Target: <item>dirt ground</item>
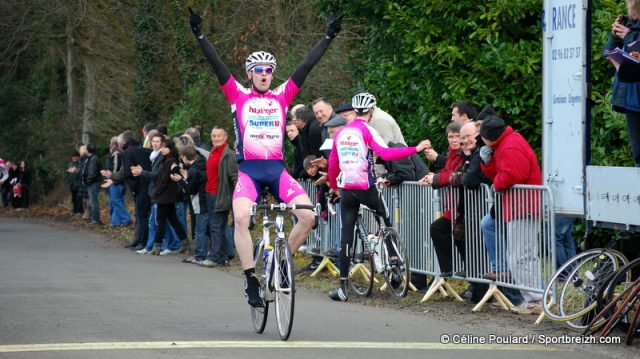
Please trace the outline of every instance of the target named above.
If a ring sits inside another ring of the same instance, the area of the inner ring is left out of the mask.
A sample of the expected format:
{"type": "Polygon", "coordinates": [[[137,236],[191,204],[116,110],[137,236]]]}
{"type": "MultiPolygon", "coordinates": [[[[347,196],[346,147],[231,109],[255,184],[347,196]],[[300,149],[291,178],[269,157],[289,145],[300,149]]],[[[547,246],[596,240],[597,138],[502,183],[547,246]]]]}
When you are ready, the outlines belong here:
{"type": "MultiPolygon", "coordinates": [[[[360,302],[365,305],[390,308],[411,312],[425,319],[444,319],[470,329],[467,333],[474,333],[474,328],[483,327],[486,332],[495,333],[499,335],[542,335],[559,337],[563,335],[575,336],[578,334],[560,323],[556,323],[546,319],[539,325],[534,324],[537,316],[515,314],[487,306],[479,312],[472,312],[473,305],[449,300],[438,295],[425,303],[420,302],[425,293],[411,292],[401,300],[392,299],[387,292],[374,289],[372,296],[366,299],[350,297],[350,301],[360,302]]],[[[122,228],[113,228],[108,225],[95,226],[79,217],[71,215],[70,209],[60,206],[33,206],[27,210],[0,209],[0,215],[7,217],[14,217],[58,227],[76,229],[102,235],[109,246],[123,246],[130,241],[133,235],[133,226],[122,228]]],[[[302,270],[312,259],[305,255],[296,255],[297,280],[297,286],[317,291],[319,295],[324,295],[337,284],[338,279],[325,271],[314,277],[310,277],[311,272],[302,270]]],[[[640,338],[636,338],[632,347],[621,344],[560,344],[564,347],[614,358],[640,358],[640,338]]],[[[228,267],[216,268],[216,270],[233,271],[241,271],[238,259],[233,259],[228,267]]],[[[466,285],[462,282],[453,283],[454,287],[461,289],[466,285]]],[[[621,342],[624,342],[624,334],[620,331],[615,331],[613,335],[622,337],[621,342]]],[[[102,218],[109,218],[105,213],[102,218]]]]}

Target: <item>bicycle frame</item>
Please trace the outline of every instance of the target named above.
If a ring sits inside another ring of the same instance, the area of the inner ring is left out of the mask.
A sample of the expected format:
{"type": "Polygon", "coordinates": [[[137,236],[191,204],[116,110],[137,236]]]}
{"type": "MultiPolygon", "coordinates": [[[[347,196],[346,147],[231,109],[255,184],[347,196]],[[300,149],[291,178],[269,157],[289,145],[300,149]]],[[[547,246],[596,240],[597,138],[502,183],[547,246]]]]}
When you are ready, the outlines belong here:
{"type": "MultiPolygon", "coordinates": [[[[254,203],[250,214],[254,217],[257,213],[259,207],[263,212],[262,221],[262,236],[261,240],[258,244],[258,255],[263,255],[264,248],[271,245],[271,227],[275,232],[275,242],[273,246],[274,249],[282,245],[282,241],[285,241],[284,212],[288,209],[285,203],[266,205],[266,199],[263,198],[263,202],[260,206],[256,203],[254,203]],[[276,216],[274,220],[269,219],[269,211],[276,211],[276,216]]],[[[280,283],[279,278],[280,274],[279,271],[275,271],[275,276],[273,275],[274,271],[273,261],[275,250],[272,250],[267,259],[265,273],[264,300],[269,301],[273,301],[273,292],[282,289],[273,287],[274,279],[276,284],[280,283]]]]}

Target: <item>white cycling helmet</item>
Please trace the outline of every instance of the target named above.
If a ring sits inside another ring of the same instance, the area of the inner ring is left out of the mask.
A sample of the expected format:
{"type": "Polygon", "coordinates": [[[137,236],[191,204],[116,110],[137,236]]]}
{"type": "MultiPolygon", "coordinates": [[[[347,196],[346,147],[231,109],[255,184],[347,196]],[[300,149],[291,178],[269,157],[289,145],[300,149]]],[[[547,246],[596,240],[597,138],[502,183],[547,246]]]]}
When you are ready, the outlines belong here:
{"type": "Polygon", "coordinates": [[[273,67],[274,72],[276,69],[277,65],[275,56],[270,53],[262,51],[258,51],[251,54],[247,57],[245,64],[245,70],[250,71],[255,67],[260,64],[265,64],[273,67]]]}
{"type": "Polygon", "coordinates": [[[363,92],[355,95],[352,99],[352,107],[358,112],[365,113],[367,112],[376,106],[376,97],[371,94],[367,92],[363,92]]]}

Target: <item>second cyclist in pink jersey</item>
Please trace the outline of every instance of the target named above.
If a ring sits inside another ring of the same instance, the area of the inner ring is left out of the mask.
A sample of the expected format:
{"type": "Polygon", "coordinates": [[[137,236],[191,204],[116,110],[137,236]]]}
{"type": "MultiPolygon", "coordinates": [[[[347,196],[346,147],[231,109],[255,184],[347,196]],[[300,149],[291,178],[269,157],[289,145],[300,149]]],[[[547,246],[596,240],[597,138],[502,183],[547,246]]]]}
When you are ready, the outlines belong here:
{"type": "MultiPolygon", "coordinates": [[[[257,199],[262,188],[267,186],[275,197],[289,204],[311,204],[309,197],[299,183],[287,173],[283,160],[287,108],[300,89],[311,70],[320,59],[332,41],[341,29],[341,17],[328,22],[325,35],[298,66],[289,79],[273,90],[270,89],[277,63],[274,55],[263,51],[255,52],[248,56],[245,63],[246,75],[253,85],[248,89],[237,81],[220,58],[216,50],[202,32],[202,15],[197,12],[191,12],[190,19],[191,28],[214,71],[224,93],[230,105],[233,116],[237,145],[236,152],[239,164],[238,182],[233,194],[233,209],[235,225],[234,239],[236,247],[246,278],[247,286],[245,291],[249,304],[254,307],[263,305],[259,292],[259,283],[255,275],[253,260],[253,245],[249,231],[250,211],[252,205],[257,199]]],[[[289,235],[290,246],[294,252],[300,247],[310,232],[314,222],[314,214],[307,210],[293,210],[294,215],[299,219],[289,235]]]]}
{"type": "Polygon", "coordinates": [[[331,299],[341,301],[348,301],[347,289],[349,268],[348,248],[353,244],[354,228],[361,203],[383,216],[385,220],[385,225],[390,226],[389,215],[383,203],[379,201],[374,162],[374,153],[386,161],[397,160],[422,151],[429,146],[430,142],[426,139],[415,147],[390,148],[386,145],[378,132],[367,124],[371,117],[371,113],[376,104],[376,98],[369,93],[363,92],[355,95],[352,99],[352,104],[357,116],[335,134],[332,148],[328,162],[328,179],[332,194],[338,194],[341,199],[341,245],[339,258],[340,280],[340,287],[328,294],[331,299]]]}

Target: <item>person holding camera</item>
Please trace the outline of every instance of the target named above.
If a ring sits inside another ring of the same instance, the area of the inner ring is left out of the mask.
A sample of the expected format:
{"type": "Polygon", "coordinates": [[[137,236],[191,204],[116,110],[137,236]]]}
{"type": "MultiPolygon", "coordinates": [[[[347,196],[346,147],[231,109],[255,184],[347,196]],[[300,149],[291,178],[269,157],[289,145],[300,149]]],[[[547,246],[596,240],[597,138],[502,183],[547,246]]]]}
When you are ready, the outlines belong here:
{"type": "MultiPolygon", "coordinates": [[[[626,117],[633,158],[636,167],[640,167],[640,82],[623,82],[620,78],[620,74],[618,68],[619,64],[615,63],[612,59],[609,59],[616,68],[616,72],[612,90],[612,97],[611,101],[614,111],[624,113],[626,117]]],[[[629,45],[640,39],[640,0],[625,0],[628,16],[619,16],[612,25],[611,33],[604,47],[604,50],[611,50],[618,47],[630,53],[629,45]]]]}

